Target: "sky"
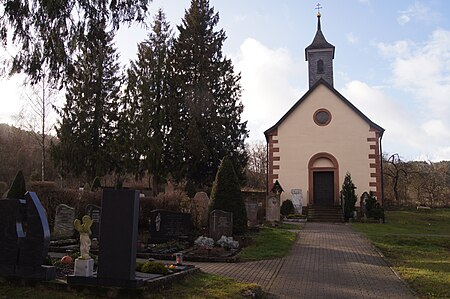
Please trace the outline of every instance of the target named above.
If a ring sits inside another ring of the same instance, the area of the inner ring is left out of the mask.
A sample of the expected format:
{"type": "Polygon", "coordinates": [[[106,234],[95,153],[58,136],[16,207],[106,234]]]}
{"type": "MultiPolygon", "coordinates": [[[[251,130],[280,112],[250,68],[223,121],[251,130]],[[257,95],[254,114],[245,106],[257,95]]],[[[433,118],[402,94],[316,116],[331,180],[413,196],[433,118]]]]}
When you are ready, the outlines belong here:
{"type": "MultiPolygon", "coordinates": [[[[368,117],[386,130],[383,139],[383,151],[388,154],[398,153],[404,160],[420,160],[433,161],[450,160],[450,17],[450,0],[322,0],[320,4],[322,31],[328,42],[336,47],[334,63],[334,87],[368,117]]],[[[307,66],[304,49],[312,42],[317,27],[316,6],[318,1],[302,0],[210,0],[210,4],[221,17],[217,29],[224,29],[227,39],[223,47],[224,54],[233,61],[235,71],[241,73],[242,101],[244,105],[243,120],[248,121],[249,141],[264,141],[264,132],[277,122],[304,94],[308,88],[307,66]]],[[[2,95],[0,99],[0,123],[16,124],[15,118],[24,102],[19,77],[0,80],[2,95]]],[[[136,58],[137,44],[145,40],[148,32],[139,25],[128,28],[122,27],[116,37],[116,46],[121,56],[121,63],[124,68],[136,58]]],[[[177,29],[191,0],[155,0],[150,4],[149,23],[159,8],[163,8],[176,36],[177,29]]]]}

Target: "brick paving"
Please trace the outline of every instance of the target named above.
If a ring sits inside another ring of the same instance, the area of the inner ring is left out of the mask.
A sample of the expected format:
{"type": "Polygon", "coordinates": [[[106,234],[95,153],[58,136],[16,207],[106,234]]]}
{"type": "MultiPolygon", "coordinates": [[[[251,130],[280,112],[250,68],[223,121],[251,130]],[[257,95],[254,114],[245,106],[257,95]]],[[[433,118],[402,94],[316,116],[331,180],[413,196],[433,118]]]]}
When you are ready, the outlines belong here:
{"type": "Polygon", "coordinates": [[[301,231],[294,247],[289,255],[283,258],[279,259],[240,263],[194,263],[205,272],[228,276],[244,282],[258,283],[267,292],[279,298],[416,298],[408,288],[396,275],[383,258],[365,238],[345,224],[317,223],[307,223],[301,231]]]}

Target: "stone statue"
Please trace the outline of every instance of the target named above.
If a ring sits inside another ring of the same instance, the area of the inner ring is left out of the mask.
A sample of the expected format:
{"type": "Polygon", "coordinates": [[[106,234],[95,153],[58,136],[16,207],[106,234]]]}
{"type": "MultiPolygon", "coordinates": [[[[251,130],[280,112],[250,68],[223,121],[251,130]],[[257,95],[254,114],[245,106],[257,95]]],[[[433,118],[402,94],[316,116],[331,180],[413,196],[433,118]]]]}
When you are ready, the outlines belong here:
{"type": "Polygon", "coordinates": [[[90,241],[91,230],[90,228],[93,222],[93,221],[90,216],[86,215],[82,217],[82,223],[79,219],[75,219],[74,224],[74,228],[79,232],[80,236],[80,258],[83,259],[90,259],[89,251],[91,246],[91,239],[90,241]]]}

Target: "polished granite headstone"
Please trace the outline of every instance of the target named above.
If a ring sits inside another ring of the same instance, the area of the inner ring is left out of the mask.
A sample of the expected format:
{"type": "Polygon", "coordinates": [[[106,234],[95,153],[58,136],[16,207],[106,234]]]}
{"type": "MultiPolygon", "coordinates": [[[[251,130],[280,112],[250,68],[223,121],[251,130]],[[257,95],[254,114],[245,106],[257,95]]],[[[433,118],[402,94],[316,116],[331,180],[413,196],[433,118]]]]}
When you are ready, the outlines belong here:
{"type": "Polygon", "coordinates": [[[68,276],[68,284],[94,284],[104,286],[110,286],[132,288],[139,287],[144,281],[136,278],[136,259],[138,228],[139,206],[139,192],[134,190],[111,190],[107,189],[103,191],[100,231],[100,243],[97,274],[91,277],[68,276]]]}
{"type": "Polygon", "coordinates": [[[44,266],[43,263],[47,256],[50,239],[50,232],[45,210],[34,192],[26,192],[24,200],[1,200],[0,207],[0,245],[0,275],[43,280],[51,280],[56,278],[56,269],[52,266],[44,266]]]}
{"type": "Polygon", "coordinates": [[[182,239],[186,240],[191,233],[193,228],[191,215],[187,213],[175,212],[174,211],[160,210],[160,209],[151,211],[150,216],[150,243],[161,243],[166,242],[171,240],[182,239]]]}

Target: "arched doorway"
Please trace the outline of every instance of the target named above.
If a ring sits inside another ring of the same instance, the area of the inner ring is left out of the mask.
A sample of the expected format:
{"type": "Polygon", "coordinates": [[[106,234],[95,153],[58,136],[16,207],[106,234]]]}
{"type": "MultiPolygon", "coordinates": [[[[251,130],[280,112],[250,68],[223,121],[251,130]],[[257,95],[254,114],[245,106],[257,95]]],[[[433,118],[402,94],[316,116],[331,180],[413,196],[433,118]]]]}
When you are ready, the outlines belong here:
{"type": "Polygon", "coordinates": [[[309,203],[314,205],[327,206],[339,205],[339,168],[338,163],[335,157],[328,153],[319,153],[311,157],[308,165],[309,175],[308,179],[309,185],[309,203]]]}

